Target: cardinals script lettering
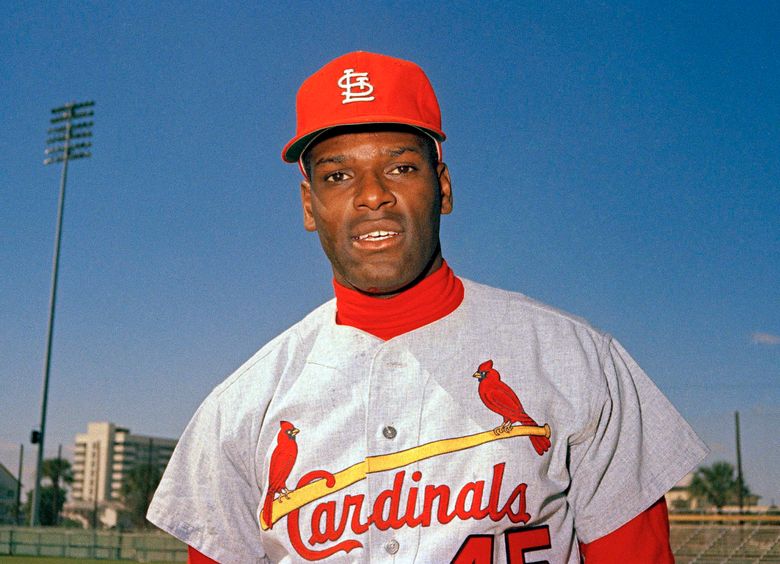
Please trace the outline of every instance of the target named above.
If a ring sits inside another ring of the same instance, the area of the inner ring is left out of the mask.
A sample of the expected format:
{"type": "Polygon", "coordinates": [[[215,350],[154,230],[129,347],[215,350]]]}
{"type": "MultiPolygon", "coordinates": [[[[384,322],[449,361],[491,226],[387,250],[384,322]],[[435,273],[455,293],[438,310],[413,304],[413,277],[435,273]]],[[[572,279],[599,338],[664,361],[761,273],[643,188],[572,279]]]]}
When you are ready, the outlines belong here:
{"type": "MultiPolygon", "coordinates": [[[[383,530],[405,527],[428,527],[433,523],[446,524],[454,519],[467,520],[480,520],[488,518],[497,522],[507,517],[512,524],[526,524],[531,517],[526,510],[526,483],[518,483],[504,500],[501,496],[505,463],[495,464],[488,484],[485,480],[469,481],[454,493],[448,485],[422,485],[423,476],[419,470],[407,477],[406,471],[400,471],[395,474],[392,488],[379,493],[375,499],[365,522],[361,521],[361,513],[366,500],[364,495],[346,495],[339,501],[328,501],[317,504],[312,511],[308,538],[304,539],[300,521],[300,508],[287,514],[287,528],[291,543],[300,556],[308,560],[320,560],[341,551],[346,552],[363,547],[362,543],[354,539],[340,540],[348,528],[356,535],[362,535],[371,527],[383,530]],[[327,543],[337,543],[323,549],[315,549],[315,545],[322,545],[327,543]]],[[[323,471],[315,471],[303,476],[297,484],[298,489],[321,478],[333,484],[333,475],[323,471]]]]}

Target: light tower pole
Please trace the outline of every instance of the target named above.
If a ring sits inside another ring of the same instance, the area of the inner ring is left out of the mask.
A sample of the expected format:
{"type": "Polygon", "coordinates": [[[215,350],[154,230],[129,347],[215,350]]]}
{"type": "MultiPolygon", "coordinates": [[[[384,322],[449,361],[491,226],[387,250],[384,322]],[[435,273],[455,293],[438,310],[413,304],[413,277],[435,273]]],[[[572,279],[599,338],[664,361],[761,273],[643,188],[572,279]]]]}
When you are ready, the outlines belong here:
{"type": "Polygon", "coordinates": [[[92,121],[77,121],[94,116],[94,111],[89,108],[95,105],[93,101],[79,102],[71,102],[50,111],[55,116],[49,120],[54,126],[47,131],[51,137],[47,140],[45,165],[63,162],[60,186],[51,285],[50,300],[42,395],[40,424],[39,429],[32,431],[31,442],[38,445],[35,483],[30,521],[31,526],[38,526],[41,498],[40,486],[43,462],[48,392],[58,273],[63,213],[68,164],[70,160],[90,157],[91,142],[80,140],[92,137],[92,121]]]}
{"type": "Polygon", "coordinates": [[[739,508],[740,514],[742,514],[744,505],[743,492],[744,494],[743,485],[742,461],[741,450],[741,444],[740,421],[739,412],[735,411],[736,446],[737,466],[737,475],[738,497],[739,508]]]}

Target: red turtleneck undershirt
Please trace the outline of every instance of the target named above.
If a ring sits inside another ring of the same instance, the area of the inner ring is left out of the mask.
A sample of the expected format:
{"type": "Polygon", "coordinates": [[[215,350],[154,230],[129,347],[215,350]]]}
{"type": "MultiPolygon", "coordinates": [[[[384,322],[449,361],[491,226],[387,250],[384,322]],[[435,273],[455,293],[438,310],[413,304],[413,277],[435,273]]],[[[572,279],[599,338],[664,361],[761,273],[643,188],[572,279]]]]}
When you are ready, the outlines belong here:
{"type": "MultiPolygon", "coordinates": [[[[464,286],[444,260],[441,267],[414,286],[395,296],[385,299],[378,299],[348,288],[333,280],[337,308],[336,323],[354,327],[386,340],[421,327],[444,317],[456,309],[462,302],[464,295],[464,286]]],[[[588,544],[580,543],[581,552],[586,563],[617,564],[629,561],[638,563],[673,564],[674,559],[669,546],[669,532],[668,515],[665,502],[662,497],[658,502],[618,529],[607,535],[588,544]]],[[[214,561],[189,546],[188,564],[214,564],[214,561]]]]}
{"type": "Polygon", "coordinates": [[[354,327],[369,333],[383,340],[387,340],[426,325],[444,317],[456,309],[463,300],[464,292],[463,285],[444,260],[442,266],[417,284],[397,295],[384,299],[378,299],[343,286],[334,279],[333,283],[337,305],[336,323],[354,327]]]}

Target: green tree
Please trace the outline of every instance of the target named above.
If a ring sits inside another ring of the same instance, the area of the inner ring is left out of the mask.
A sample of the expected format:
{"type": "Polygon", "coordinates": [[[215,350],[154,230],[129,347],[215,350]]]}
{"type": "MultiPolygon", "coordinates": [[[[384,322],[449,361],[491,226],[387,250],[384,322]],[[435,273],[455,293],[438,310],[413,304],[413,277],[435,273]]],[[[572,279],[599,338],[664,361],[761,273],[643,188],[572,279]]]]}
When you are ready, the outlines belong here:
{"type": "MultiPolygon", "coordinates": [[[[70,485],[73,481],[73,476],[70,461],[60,458],[43,459],[41,473],[39,518],[40,524],[44,526],[53,526],[58,525],[60,521],[59,517],[67,496],[67,489],[61,485],[70,485]]],[[[28,494],[24,509],[27,522],[32,512],[32,489],[28,494]]]]}
{"type": "Polygon", "coordinates": [[[53,485],[58,486],[62,482],[69,485],[73,483],[73,477],[71,465],[68,460],[60,458],[54,458],[50,459],[44,459],[42,466],[42,476],[50,481],[53,485]]]}
{"type": "MultiPolygon", "coordinates": [[[[716,507],[719,514],[725,505],[738,503],[739,495],[739,486],[733,465],[727,462],[720,461],[714,463],[709,467],[701,467],[696,470],[689,487],[692,496],[705,501],[716,507]]],[[[743,483],[742,488],[743,499],[747,500],[751,494],[747,485],[743,483]]]]}
{"type": "MultiPolygon", "coordinates": [[[[73,475],[71,465],[68,460],[61,458],[44,459],[42,466],[42,476],[50,481],[52,486],[52,492],[48,501],[50,507],[53,514],[53,525],[60,525],[60,514],[66,498],[66,492],[65,487],[61,488],[59,484],[68,485],[73,484],[73,475]],[[61,492],[56,497],[54,491],[61,492]]],[[[42,504],[46,502],[42,496],[42,504]]]]}
{"type": "Polygon", "coordinates": [[[151,526],[144,518],[155,491],[162,477],[162,473],[156,464],[138,464],[131,469],[126,476],[121,489],[124,506],[136,528],[147,528],[151,526]]]}
{"type": "MultiPolygon", "coordinates": [[[[66,492],[64,488],[56,488],[52,485],[41,485],[40,490],[40,496],[39,521],[42,526],[54,526],[58,524],[59,520],[59,515],[65,502],[66,496],[66,492]]],[[[32,512],[32,506],[33,490],[27,491],[27,500],[24,507],[27,522],[32,512]]]]}

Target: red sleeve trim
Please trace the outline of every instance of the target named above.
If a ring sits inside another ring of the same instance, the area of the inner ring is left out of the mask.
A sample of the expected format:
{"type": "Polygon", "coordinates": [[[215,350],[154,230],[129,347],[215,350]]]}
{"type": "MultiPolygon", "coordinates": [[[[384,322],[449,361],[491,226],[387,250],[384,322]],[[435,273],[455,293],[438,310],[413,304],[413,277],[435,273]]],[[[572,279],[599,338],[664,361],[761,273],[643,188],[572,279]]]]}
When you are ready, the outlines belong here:
{"type": "Polygon", "coordinates": [[[218,562],[202,554],[192,547],[188,545],[188,564],[219,564],[218,562]]]}
{"type": "Polygon", "coordinates": [[[671,550],[669,539],[669,526],[668,513],[665,501],[663,497],[649,508],[618,529],[590,543],[580,543],[580,548],[584,561],[588,564],[621,564],[629,561],[638,564],[674,564],[674,557],[671,550]]]}

